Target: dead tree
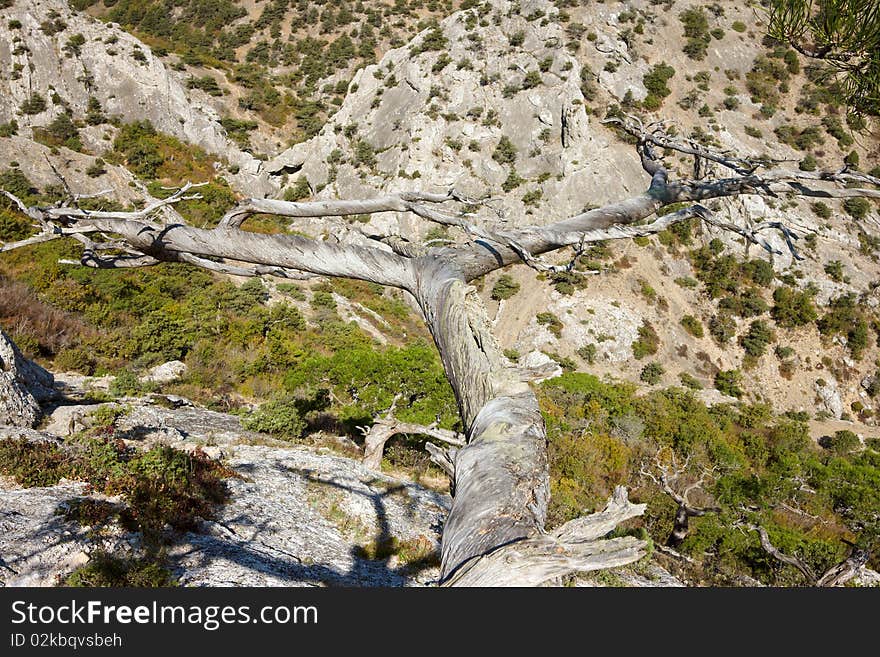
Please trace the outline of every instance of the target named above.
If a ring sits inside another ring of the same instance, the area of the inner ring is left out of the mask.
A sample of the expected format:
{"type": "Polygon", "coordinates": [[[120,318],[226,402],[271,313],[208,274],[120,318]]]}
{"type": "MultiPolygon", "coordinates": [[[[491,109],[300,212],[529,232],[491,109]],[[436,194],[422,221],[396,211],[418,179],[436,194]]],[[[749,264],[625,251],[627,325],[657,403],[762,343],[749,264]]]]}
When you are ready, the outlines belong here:
{"type": "Polygon", "coordinates": [[[751,525],[750,528],[758,533],[761,546],[767,553],[782,563],[796,568],[802,575],[808,586],[821,587],[831,587],[842,586],[856,576],[861,568],[868,562],[870,555],[868,551],[849,543],[851,549],[850,553],[845,559],[831,567],[821,575],[817,576],[809,565],[798,557],[785,554],[773,545],[766,530],[758,525],[751,525]]]}
{"type": "Polygon", "coordinates": [[[454,431],[440,428],[434,424],[429,426],[400,421],[394,418],[394,412],[400,396],[394,398],[390,407],[383,416],[374,418],[373,425],[369,427],[359,427],[365,438],[363,464],[372,469],[379,469],[383,455],[385,445],[392,437],[402,434],[423,435],[451,445],[450,451],[446,452],[432,443],[427,443],[426,447],[431,455],[431,460],[452,478],[454,478],[454,470],[451,466],[454,461],[454,449],[462,447],[466,444],[463,436],[454,431]]]}
{"type": "Polygon", "coordinates": [[[689,456],[682,465],[678,464],[675,453],[670,450],[671,456],[669,462],[665,462],[661,457],[662,449],[654,457],[651,469],[641,468],[640,473],[661,488],[677,505],[673,527],[665,545],[676,550],[683,542],[689,533],[689,519],[693,517],[700,517],[710,513],[721,512],[718,506],[698,507],[690,500],[690,496],[696,492],[701,490],[703,486],[712,475],[712,470],[702,470],[698,478],[681,488],[680,493],[677,489],[679,483],[688,476],[689,456]]]}
{"type": "Polygon", "coordinates": [[[780,231],[794,255],[797,236],[780,222],[763,222],[746,228],[721,222],[701,202],[744,194],[880,198],[879,180],[844,168],[834,172],[803,172],[777,168],[778,163],[747,159],[676,141],[660,125],[644,126],[635,119],[619,119],[620,128],[637,137],[639,157],[650,181],[644,193],[555,222],[513,229],[491,218],[486,202],[461,197],[455,190],[400,192],[359,200],[321,200],[307,203],[248,198],[229,211],[215,228],[194,228],[173,210],[173,204],[196,192],[190,184],[163,200],[148,197],[144,209],[131,212],[92,211],[79,208],[75,200],[51,207],[26,207],[17,197],[6,195],[40,227],[35,236],[3,246],[3,250],[68,236],[82,243],[81,265],[102,268],[147,266],[163,261],[185,262],[217,272],[299,278],[315,275],[358,279],[409,291],[421,308],[455,395],[467,444],[448,460],[454,475],[455,497],[443,531],[441,576],[444,583],[534,585],[568,573],[633,562],[645,553],[645,544],[632,537],[598,540],[617,523],[642,513],[645,506],[631,504],[623,491],[616,492],[605,512],[570,522],[549,535],[543,530],[550,495],[546,432],[535,394],[516,367],[503,357],[476,289],[469,282],[508,265],[523,263],[540,270],[572,269],[574,259],[562,266],[546,262],[541,255],[573,248],[575,259],[590,242],[652,235],[690,217],[734,232],[772,252],[778,252],[761,234],[768,230],[780,231]],[[410,212],[430,222],[461,228],[466,239],[458,244],[427,246],[397,234],[363,239],[360,245],[318,240],[297,235],[259,234],[242,228],[249,215],[264,213],[293,218],[341,216],[383,212],[410,212]],[[726,178],[674,180],[655,147],[692,156],[699,163],[709,162],[730,172],[726,178]],[[656,212],[677,202],[691,205],[660,217],[656,212]],[[475,214],[457,209],[477,205],[475,214]]]}

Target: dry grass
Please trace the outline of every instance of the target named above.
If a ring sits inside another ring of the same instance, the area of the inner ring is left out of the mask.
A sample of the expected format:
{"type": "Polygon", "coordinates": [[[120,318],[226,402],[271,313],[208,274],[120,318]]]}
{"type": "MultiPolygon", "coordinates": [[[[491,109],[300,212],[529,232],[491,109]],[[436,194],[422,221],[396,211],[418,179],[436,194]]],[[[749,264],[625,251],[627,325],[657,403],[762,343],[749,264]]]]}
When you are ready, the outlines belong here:
{"type": "Polygon", "coordinates": [[[9,333],[27,356],[52,356],[63,350],[80,345],[88,338],[95,337],[96,333],[94,329],[75,315],[53,307],[39,300],[32,290],[24,284],[5,278],[0,278],[0,326],[9,333]]]}

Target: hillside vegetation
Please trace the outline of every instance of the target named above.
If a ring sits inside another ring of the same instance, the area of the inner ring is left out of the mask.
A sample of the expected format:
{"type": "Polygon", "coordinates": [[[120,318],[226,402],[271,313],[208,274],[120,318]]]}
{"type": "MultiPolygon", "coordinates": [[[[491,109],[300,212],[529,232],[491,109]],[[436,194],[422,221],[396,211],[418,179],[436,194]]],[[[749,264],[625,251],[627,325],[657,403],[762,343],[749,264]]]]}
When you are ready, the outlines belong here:
{"type": "MultiPolygon", "coordinates": [[[[806,172],[842,166],[880,176],[876,116],[848,112],[838,80],[827,69],[768,36],[751,9],[738,3],[655,0],[628,2],[393,2],[72,0],[72,9],[117,24],[137,37],[183,81],[192,97],[212,104],[229,138],[267,163],[279,199],[298,200],[358,197],[389,190],[455,187],[498,197],[497,215],[510,224],[548,221],[628,195],[646,183],[629,136],[602,120],[629,114],[673,123],[678,134],[696,144],[788,162],[806,172]]],[[[602,505],[617,485],[625,485],[648,512],[618,532],[648,537],[656,547],[650,558],[691,584],[804,586],[804,576],[762,550],[755,527],[764,527],[775,547],[823,573],[858,547],[871,553],[870,568],[880,568],[880,330],[878,202],[864,199],[749,199],[711,203],[711,209],[733,223],[785,220],[798,235],[799,260],[768,253],[691,219],[649,238],[596,244],[577,258],[571,271],[539,272],[520,264],[476,281],[508,360],[549,362],[555,375],[535,384],[548,430],[552,498],[548,525],[556,526],[602,505]],[[711,511],[691,519],[684,541],[670,543],[678,505],[658,481],[662,468],[675,468],[674,489],[694,484],[694,505],[711,511]]],[[[79,244],[65,239],[0,254],[0,324],[26,354],[52,370],[113,379],[92,402],[171,393],[241,417],[243,426],[292,443],[331,445],[324,438],[341,435],[362,447],[364,428],[392,408],[398,420],[461,431],[458,409],[431,336],[404,292],[342,278],[299,281],[229,277],[175,262],[132,270],[98,270],[62,263],[79,257],[79,244]],[[143,383],[145,370],[170,360],[185,361],[187,374],[171,383],[143,383]]],[[[47,184],[44,160],[0,158],[0,186],[30,204],[59,202],[75,179],[113,187],[111,195],[82,201],[86,209],[131,209],[139,180],[158,199],[188,182],[207,183],[176,209],[195,226],[212,227],[246,191],[228,161],[157,129],[150,121],[108,116],[97,100],[83,113],[36,89],[15,116],[0,116],[0,156],[25,142],[57,164],[65,180],[47,184]],[[33,128],[18,126],[23,117],[41,117],[33,128]]],[[[200,515],[227,501],[218,465],[182,451],[126,452],[111,428],[80,437],[87,450],[105,450],[107,472],[89,469],[90,455],[66,464],[53,450],[34,455],[23,441],[0,441],[0,471],[24,486],[51,485],[64,475],[115,495],[136,479],[148,487],[159,470],[196,466],[197,481],[181,481],[200,515]],[[58,466],[36,473],[33,459],[58,466]]],[[[471,240],[465,232],[402,217],[365,215],[315,222],[251,216],[245,227],[261,232],[303,234],[327,240],[352,228],[372,237],[387,226],[420,242],[471,240]]],[[[402,435],[391,440],[382,466],[448,491],[441,472],[428,462],[423,436],[402,435]]],[[[154,538],[155,572],[121,574],[114,582],[168,584],[153,508],[132,522],[154,538]]],[[[0,197],[0,243],[34,234],[30,219],[0,197]]],[[[669,152],[670,169],[688,178],[690,163],[669,152]]],[[[58,17],[46,16],[44,31],[62,33],[58,17]]],[[[69,38],[60,46],[75,58],[78,40],[69,38]]],[[[138,511],[137,488],[123,502],[138,511]]]]}

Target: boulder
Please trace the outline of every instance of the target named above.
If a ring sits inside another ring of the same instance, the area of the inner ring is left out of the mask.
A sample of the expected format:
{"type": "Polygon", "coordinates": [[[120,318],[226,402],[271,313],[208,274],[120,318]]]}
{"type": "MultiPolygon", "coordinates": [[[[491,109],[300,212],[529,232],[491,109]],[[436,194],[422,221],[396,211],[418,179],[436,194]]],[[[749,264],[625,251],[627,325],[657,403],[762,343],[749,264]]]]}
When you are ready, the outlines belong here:
{"type": "Polygon", "coordinates": [[[29,428],[35,426],[42,416],[39,402],[48,400],[55,396],[52,374],[40,366],[24,357],[22,353],[7,334],[0,329],[0,424],[29,428]]]}
{"type": "Polygon", "coordinates": [[[186,364],[178,360],[172,360],[154,367],[147,372],[147,374],[141,377],[141,381],[149,383],[166,383],[174,381],[180,378],[187,372],[187,368],[186,364]]]}
{"type": "Polygon", "coordinates": [[[816,380],[815,389],[820,406],[820,410],[824,410],[836,419],[840,419],[843,413],[844,408],[837,382],[834,378],[816,380]]]}

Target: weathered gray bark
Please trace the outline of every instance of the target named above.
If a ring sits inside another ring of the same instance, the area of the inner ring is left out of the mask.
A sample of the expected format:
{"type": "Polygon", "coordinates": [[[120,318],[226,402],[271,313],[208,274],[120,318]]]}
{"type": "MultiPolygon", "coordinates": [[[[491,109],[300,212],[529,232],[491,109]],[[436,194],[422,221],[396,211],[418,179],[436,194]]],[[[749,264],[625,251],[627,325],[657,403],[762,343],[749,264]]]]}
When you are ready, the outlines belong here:
{"type": "MultiPolygon", "coordinates": [[[[428,207],[449,202],[478,202],[448,193],[408,192],[361,200],[297,203],[249,198],[230,211],[215,230],[192,228],[170,207],[194,186],[187,186],[164,201],[151,198],[144,210],[133,212],[91,212],[74,207],[28,208],[10,193],[5,195],[43,228],[39,234],[16,243],[0,245],[0,252],[68,235],[84,244],[81,263],[93,267],[145,266],[161,261],[180,261],[236,275],[333,276],[354,278],[406,289],[415,297],[424,315],[456,397],[467,443],[455,452],[430,446],[433,459],[453,475],[454,502],[443,533],[442,576],[445,583],[462,585],[539,584],[570,572],[630,563],[644,553],[644,543],[634,539],[598,540],[619,522],[642,513],[644,506],[629,504],[624,492],[618,490],[604,513],[573,521],[549,535],[543,530],[549,499],[549,476],[545,428],[534,392],[501,354],[480,299],[469,281],[510,264],[522,262],[536,268],[555,269],[541,262],[539,255],[572,246],[577,253],[588,242],[650,234],[691,216],[735,232],[771,251],[772,247],[757,233],[769,229],[781,231],[793,253],[792,235],[782,224],[767,222],[746,229],[719,223],[703,206],[693,206],[644,225],[634,226],[667,205],[749,193],[765,194],[786,193],[823,197],[880,196],[878,189],[842,187],[853,182],[880,186],[878,179],[845,170],[829,173],[773,171],[758,176],[760,164],[716,154],[666,138],[661,146],[725,166],[737,176],[703,183],[698,165],[696,180],[673,182],[652,147],[658,144],[658,130],[623,121],[623,128],[639,137],[639,155],[652,183],[643,194],[545,226],[515,229],[473,223],[472,215],[428,207]],[[332,216],[384,211],[408,211],[434,222],[463,228],[470,240],[457,246],[429,248],[400,236],[387,236],[374,247],[335,244],[292,235],[262,235],[240,229],[246,217],[264,211],[290,217],[332,216]],[[817,190],[806,185],[823,182],[817,190]]],[[[379,435],[370,449],[374,461],[381,441],[379,435]]]]}
{"type": "Polygon", "coordinates": [[[436,259],[419,273],[416,295],[439,350],[441,358],[456,396],[468,443],[456,454],[453,506],[444,529],[441,566],[444,579],[464,562],[510,542],[540,533],[543,529],[549,493],[549,473],[546,452],[546,436],[536,397],[526,384],[518,380],[515,370],[508,367],[490,330],[490,324],[475,289],[466,284],[463,273],[444,259],[436,259]]]}
{"type": "Polygon", "coordinates": [[[456,432],[436,427],[403,422],[388,417],[376,419],[371,427],[363,433],[365,442],[363,463],[368,467],[376,470],[380,468],[384,450],[386,443],[393,437],[401,434],[424,435],[457,446],[463,446],[464,442],[456,432]]]}

